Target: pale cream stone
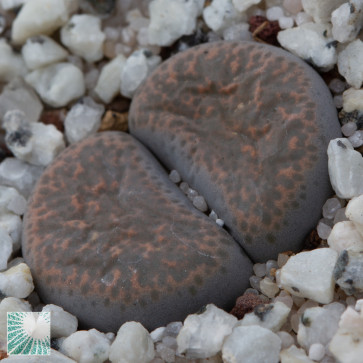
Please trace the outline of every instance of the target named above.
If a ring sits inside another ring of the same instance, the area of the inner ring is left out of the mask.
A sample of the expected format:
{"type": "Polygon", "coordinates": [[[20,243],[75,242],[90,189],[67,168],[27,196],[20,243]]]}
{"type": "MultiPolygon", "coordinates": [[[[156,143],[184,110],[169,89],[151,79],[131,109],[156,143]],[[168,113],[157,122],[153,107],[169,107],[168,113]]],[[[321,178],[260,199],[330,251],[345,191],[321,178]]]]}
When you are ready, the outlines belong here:
{"type": "Polygon", "coordinates": [[[33,281],[29,267],[25,263],[21,263],[13,267],[0,274],[0,291],[7,296],[19,298],[25,298],[34,290],[34,286],[33,281]]]}
{"type": "Polygon", "coordinates": [[[12,41],[16,44],[23,44],[27,38],[40,34],[47,35],[51,34],[63,25],[68,21],[70,12],[74,10],[77,0],[32,0],[26,2],[19,12],[12,25],[12,41]]]}
{"type": "Polygon", "coordinates": [[[111,102],[114,97],[120,92],[121,80],[121,75],[124,67],[126,63],[126,59],[123,55],[119,55],[104,66],[102,69],[95,88],[95,92],[101,100],[107,104],[107,103],[111,102]]]}
{"type": "Polygon", "coordinates": [[[113,363],[132,363],[136,362],[141,363],[148,363],[154,358],[155,354],[153,341],[148,332],[140,323],[131,321],[123,324],[120,328],[115,339],[110,348],[109,360],[113,363]]]}
{"type": "Polygon", "coordinates": [[[326,304],[332,302],[334,295],[334,287],[333,270],[338,257],[338,253],[330,248],[322,248],[306,252],[302,252],[294,256],[290,257],[286,264],[282,267],[280,277],[280,287],[285,289],[294,295],[311,299],[318,302],[326,304]]]}
{"type": "Polygon", "coordinates": [[[363,250],[363,237],[360,232],[352,221],[345,221],[335,224],[327,240],[329,247],[333,249],[339,253],[346,249],[352,250],[359,251],[363,250]]]}
{"type": "Polygon", "coordinates": [[[360,112],[363,112],[363,89],[358,90],[354,88],[350,88],[343,92],[343,107],[344,111],[349,112],[355,111],[356,110],[360,112]]]}

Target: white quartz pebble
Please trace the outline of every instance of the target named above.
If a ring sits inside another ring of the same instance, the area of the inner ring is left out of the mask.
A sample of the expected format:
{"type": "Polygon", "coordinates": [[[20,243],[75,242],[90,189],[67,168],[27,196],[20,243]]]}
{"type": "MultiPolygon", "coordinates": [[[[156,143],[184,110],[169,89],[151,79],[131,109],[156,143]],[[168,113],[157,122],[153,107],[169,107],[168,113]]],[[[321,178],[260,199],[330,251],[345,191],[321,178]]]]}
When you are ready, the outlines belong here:
{"type": "Polygon", "coordinates": [[[351,295],[357,293],[359,294],[363,292],[363,278],[362,274],[363,266],[363,255],[362,250],[358,251],[350,250],[345,250],[340,253],[334,272],[334,277],[336,282],[340,287],[347,295],[351,295]]]}
{"type": "Polygon", "coordinates": [[[26,75],[25,79],[37,92],[45,103],[54,107],[62,107],[67,105],[71,101],[84,95],[85,91],[85,86],[83,73],[77,67],[72,64],[67,62],[57,63],[34,71],[26,75]]]}
{"type": "Polygon", "coordinates": [[[287,332],[282,330],[283,331],[278,331],[276,334],[280,337],[281,341],[281,348],[282,350],[288,348],[294,344],[294,340],[293,336],[288,333],[287,332]]]}
{"type": "Polygon", "coordinates": [[[277,38],[280,44],[289,51],[303,59],[307,59],[317,67],[325,71],[330,70],[337,63],[337,54],[333,39],[330,35],[330,26],[326,24],[306,23],[296,27],[284,30],[279,32],[277,38]]]}
{"type": "Polygon", "coordinates": [[[109,360],[113,363],[147,363],[154,359],[155,354],[153,341],[148,332],[139,322],[127,322],[122,325],[118,331],[117,335],[110,349],[109,360]]]}
{"type": "Polygon", "coordinates": [[[74,4],[72,4],[72,0],[34,0],[30,1],[27,1],[21,9],[14,21],[12,25],[12,41],[17,44],[23,44],[27,38],[40,34],[47,35],[52,34],[55,30],[59,28],[68,21],[70,11],[74,10],[74,4]]]}
{"type": "Polygon", "coordinates": [[[13,187],[17,189],[25,198],[28,198],[36,182],[42,173],[44,168],[40,166],[31,165],[13,157],[9,157],[4,160],[0,165],[0,184],[13,187]]]}
{"type": "Polygon", "coordinates": [[[144,17],[141,12],[139,8],[135,8],[128,11],[126,18],[130,28],[135,31],[139,31],[139,30],[148,26],[150,22],[149,19],[144,17]]]}
{"type": "Polygon", "coordinates": [[[215,32],[223,32],[223,30],[237,23],[239,23],[246,19],[244,13],[238,11],[234,6],[231,0],[213,0],[210,5],[204,8],[203,13],[203,18],[206,24],[215,32]]]}
{"type": "Polygon", "coordinates": [[[14,77],[19,76],[24,76],[27,71],[25,64],[21,56],[16,54],[12,49],[10,45],[6,42],[5,38],[0,38],[0,82],[7,82],[11,81],[14,77]]]}
{"type": "Polygon", "coordinates": [[[273,331],[274,332],[279,331],[286,321],[291,309],[287,305],[279,301],[277,301],[272,304],[261,305],[252,312],[244,315],[243,319],[238,322],[236,326],[244,326],[257,325],[273,331]]]}
{"type": "Polygon", "coordinates": [[[121,75],[124,67],[126,63],[126,58],[122,55],[118,55],[103,67],[99,76],[96,86],[94,90],[97,95],[102,101],[106,103],[110,103],[113,99],[120,91],[121,79],[121,75]]]}
{"type": "Polygon", "coordinates": [[[208,209],[207,203],[206,202],[203,196],[198,195],[194,197],[192,201],[194,207],[196,208],[202,212],[206,212],[208,209]]]}
{"type": "Polygon", "coordinates": [[[20,239],[22,231],[22,221],[20,217],[19,216],[12,213],[2,213],[4,214],[0,214],[0,228],[4,229],[8,234],[10,236],[13,243],[13,251],[16,252],[20,249],[20,239]]]}
{"type": "Polygon", "coordinates": [[[343,96],[341,95],[336,95],[334,96],[333,97],[333,102],[335,106],[337,109],[341,109],[343,106],[343,96]]]}
{"type": "Polygon", "coordinates": [[[17,215],[23,215],[25,211],[26,207],[26,201],[24,197],[15,189],[10,187],[2,186],[0,184],[0,214],[7,213],[13,213],[17,215]]]}
{"type": "Polygon", "coordinates": [[[152,54],[149,50],[142,49],[134,52],[130,56],[127,60],[125,65],[121,73],[121,85],[120,90],[122,95],[128,98],[132,98],[136,90],[139,86],[156,67],[161,61],[161,58],[152,54]]]}
{"type": "Polygon", "coordinates": [[[218,226],[223,227],[224,225],[224,220],[223,220],[219,218],[217,218],[216,223],[218,226]]]}
{"type": "Polygon", "coordinates": [[[349,122],[348,122],[341,127],[341,130],[344,136],[348,137],[353,135],[357,130],[357,126],[356,122],[352,121],[351,121],[349,122]]]}
{"type": "Polygon", "coordinates": [[[325,353],[325,348],[323,344],[319,343],[315,343],[311,345],[309,349],[309,358],[315,361],[319,361],[324,357],[325,353]]]}
{"type": "Polygon", "coordinates": [[[100,72],[99,72],[98,68],[93,65],[92,65],[88,71],[87,70],[84,76],[86,89],[89,93],[93,93],[94,89],[95,89],[100,72]]]}
{"type": "Polygon", "coordinates": [[[78,331],[65,338],[62,343],[60,347],[60,352],[70,357],[80,363],[101,363],[108,359],[110,348],[110,342],[104,333],[102,333],[95,329],[92,329],[87,331],[78,331]]]}
{"type": "Polygon", "coordinates": [[[79,15],[73,15],[67,24],[64,25],[61,30],[61,41],[72,53],[81,57],[88,62],[94,62],[103,58],[103,43],[106,37],[104,33],[101,30],[101,19],[96,16],[87,14],[81,14],[79,15]]]}
{"type": "Polygon", "coordinates": [[[354,223],[355,226],[362,236],[363,236],[363,194],[361,195],[351,199],[347,205],[345,213],[347,218],[354,223]]]}
{"type": "Polygon", "coordinates": [[[341,363],[346,363],[359,362],[362,360],[363,348],[363,319],[360,314],[350,307],[348,307],[341,316],[339,323],[339,328],[338,330],[330,342],[329,349],[337,361],[341,363]]]}
{"type": "Polygon", "coordinates": [[[201,13],[201,9],[203,8],[204,0],[192,0],[188,1],[180,0],[152,0],[149,5],[150,19],[150,23],[148,28],[149,40],[150,44],[162,46],[169,46],[182,36],[192,34],[196,28],[196,19],[201,13]]]}
{"type": "Polygon", "coordinates": [[[8,10],[16,8],[24,4],[27,0],[1,0],[0,3],[1,7],[5,10],[8,10]]]}
{"type": "Polygon", "coordinates": [[[279,355],[281,347],[281,339],[274,333],[267,329],[257,326],[251,325],[253,326],[239,326],[234,329],[231,335],[228,336],[225,341],[222,348],[222,357],[224,363],[234,363],[238,362],[249,363],[279,363],[279,355]]]}
{"type": "Polygon", "coordinates": [[[51,312],[51,338],[67,337],[77,331],[78,322],[77,318],[73,315],[65,311],[62,307],[51,304],[49,304],[43,307],[42,312],[51,312]]]}
{"type": "Polygon", "coordinates": [[[284,349],[280,352],[280,356],[281,362],[279,363],[314,363],[306,354],[304,350],[305,349],[298,348],[294,345],[292,345],[288,348],[284,349]]]}
{"type": "Polygon", "coordinates": [[[4,121],[3,125],[6,131],[6,135],[5,140],[8,147],[17,158],[35,165],[46,166],[51,163],[54,159],[65,147],[63,136],[61,132],[57,130],[53,124],[47,125],[39,122],[35,123],[30,123],[26,121],[24,113],[20,111],[8,111],[4,117],[4,121]]]}
{"type": "Polygon", "coordinates": [[[345,309],[345,305],[336,302],[322,307],[319,306],[306,309],[301,316],[299,324],[297,339],[300,345],[308,351],[313,344],[319,343],[324,346],[328,344],[337,330],[338,328],[338,323],[341,315],[345,309]]]}
{"type": "Polygon", "coordinates": [[[226,337],[231,334],[233,328],[237,322],[237,318],[216,307],[214,304],[208,304],[205,311],[201,314],[190,314],[185,320],[182,328],[177,337],[178,353],[185,353],[188,358],[207,358],[212,356],[219,352],[226,337]]]}
{"type": "Polygon", "coordinates": [[[18,298],[12,297],[8,297],[1,300],[0,305],[0,349],[6,351],[7,331],[7,312],[31,312],[31,305],[27,302],[18,298]]]}
{"type": "Polygon", "coordinates": [[[346,207],[345,209],[345,207],[343,208],[338,209],[338,211],[337,211],[335,216],[334,219],[333,223],[335,224],[342,221],[347,221],[348,219],[345,214],[346,207]]]}
{"type": "Polygon", "coordinates": [[[346,88],[346,82],[345,82],[338,78],[333,78],[329,83],[328,85],[330,90],[335,94],[342,94],[346,88]]]}
{"type": "Polygon", "coordinates": [[[280,281],[281,287],[288,291],[293,295],[308,298],[318,302],[327,304],[333,300],[335,282],[334,284],[333,273],[334,267],[338,257],[338,253],[330,248],[321,248],[310,251],[298,253],[297,255],[291,257],[282,268],[280,274],[280,281]]]}
{"type": "Polygon", "coordinates": [[[274,21],[278,20],[285,15],[282,8],[278,6],[274,6],[269,8],[266,11],[266,18],[270,21],[274,21]]]}
{"type": "Polygon", "coordinates": [[[232,0],[232,2],[234,6],[239,12],[243,12],[250,8],[251,6],[259,4],[262,1],[260,0],[232,0]]]}
{"type": "Polygon", "coordinates": [[[330,220],[325,220],[325,218],[324,218],[320,220],[317,226],[317,231],[318,235],[321,239],[326,240],[329,236],[331,232],[332,229],[327,221],[329,221],[330,220]]]}
{"type": "Polygon", "coordinates": [[[0,274],[0,292],[7,296],[15,297],[20,298],[25,298],[34,290],[34,286],[30,270],[28,266],[24,263],[21,263],[1,273],[0,274]]]}
{"type": "MultiPolygon", "coordinates": [[[[181,182],[181,183],[179,187],[184,194],[187,194],[189,189],[190,189],[188,183],[184,182],[181,182]]],[[[214,221],[217,217],[217,216],[213,210],[208,217],[210,217],[214,219],[214,221]],[[213,213],[214,212],[213,216],[212,214],[212,212],[213,213]],[[215,217],[214,215],[215,214],[215,217]]]]}
{"type": "Polygon", "coordinates": [[[265,276],[266,274],[266,264],[264,263],[257,263],[253,265],[253,271],[256,276],[261,278],[265,276]]]}
{"type": "Polygon", "coordinates": [[[329,198],[324,204],[322,210],[323,217],[329,219],[333,219],[337,211],[337,210],[341,208],[341,204],[338,198],[329,198]]]}
{"type": "Polygon", "coordinates": [[[91,135],[95,134],[98,130],[101,123],[101,119],[105,109],[103,105],[98,103],[94,102],[92,98],[87,96],[83,98],[78,102],[74,104],[67,114],[66,118],[64,122],[65,132],[67,139],[71,144],[79,141],[91,135]]]}
{"type": "Polygon", "coordinates": [[[354,132],[354,134],[347,138],[353,147],[354,148],[358,148],[363,145],[363,130],[358,130],[354,132]]]}
{"type": "Polygon", "coordinates": [[[294,14],[295,15],[302,11],[302,5],[301,0],[284,0],[283,2],[283,6],[290,14],[294,14]]]}
{"type": "Polygon", "coordinates": [[[272,281],[269,277],[266,277],[260,281],[260,289],[262,293],[266,296],[270,298],[272,298],[279,292],[279,288],[276,283],[272,281]]]}
{"type": "Polygon", "coordinates": [[[361,313],[362,316],[363,311],[362,306],[363,308],[363,299],[361,299],[357,300],[357,301],[354,308],[355,310],[361,313]]]}
{"type": "Polygon", "coordinates": [[[332,12],[331,21],[333,26],[332,28],[332,32],[334,39],[338,40],[339,42],[344,43],[354,40],[359,32],[362,26],[363,22],[363,2],[360,0],[351,0],[348,2],[346,2],[340,6],[332,12]]]}
{"type": "Polygon", "coordinates": [[[13,244],[12,240],[7,232],[2,228],[0,228],[0,271],[7,269],[7,264],[8,260],[12,253],[13,249],[13,244]]]}
{"type": "Polygon", "coordinates": [[[343,221],[335,224],[327,240],[329,247],[333,249],[339,253],[345,250],[353,250],[358,251],[363,250],[363,237],[352,221],[343,221]]]}
{"type": "Polygon", "coordinates": [[[274,302],[281,302],[285,304],[285,305],[291,309],[294,303],[292,298],[290,294],[283,290],[282,290],[279,295],[274,298],[273,301],[274,302]]]}
{"type": "Polygon", "coordinates": [[[182,180],[181,179],[180,175],[177,170],[171,170],[170,175],[169,173],[169,178],[172,182],[177,184],[178,183],[182,180]]]}
{"type": "Polygon", "coordinates": [[[252,35],[250,31],[249,30],[250,27],[248,23],[241,23],[235,24],[223,30],[223,39],[226,40],[234,40],[238,41],[243,40],[252,40],[252,35]]]}
{"type": "Polygon", "coordinates": [[[278,19],[279,25],[281,29],[288,29],[293,27],[294,25],[294,19],[291,17],[283,16],[278,19]]]}
{"type": "Polygon", "coordinates": [[[166,328],[164,327],[160,327],[155,329],[151,332],[150,331],[150,336],[152,339],[154,343],[161,341],[165,333],[166,328]]]}
{"type": "Polygon", "coordinates": [[[23,111],[27,118],[28,122],[37,122],[43,110],[43,106],[40,101],[38,96],[34,90],[20,78],[14,78],[11,82],[6,85],[0,95],[0,118],[1,120],[8,111],[17,110],[23,111]]]}
{"type": "Polygon", "coordinates": [[[303,10],[296,15],[295,20],[296,24],[299,26],[303,24],[312,22],[313,20],[311,16],[305,12],[303,10]]]}
{"type": "Polygon", "coordinates": [[[302,4],[304,11],[313,17],[316,22],[321,23],[328,23],[331,19],[331,13],[342,4],[346,2],[346,0],[318,0],[320,1],[312,0],[302,0],[302,4]]]}
{"type": "Polygon", "coordinates": [[[363,176],[363,162],[362,155],[358,152],[354,150],[350,142],[345,138],[336,138],[338,139],[331,140],[328,147],[328,167],[331,184],[338,197],[347,199],[363,194],[363,183],[361,183],[363,176]]]}
{"type": "Polygon", "coordinates": [[[363,89],[361,89],[349,88],[343,92],[343,107],[344,111],[349,112],[355,111],[356,110],[360,112],[363,112],[363,89]]]}
{"type": "Polygon", "coordinates": [[[353,86],[354,88],[358,89],[362,86],[363,80],[363,62],[361,62],[363,55],[363,43],[360,39],[356,39],[350,43],[339,53],[338,58],[338,70],[341,75],[345,78],[349,85],[353,86]]]}
{"type": "Polygon", "coordinates": [[[24,60],[27,67],[32,70],[46,66],[66,59],[68,52],[50,37],[43,35],[39,35],[27,39],[26,43],[22,46],[21,52],[24,60]]]}

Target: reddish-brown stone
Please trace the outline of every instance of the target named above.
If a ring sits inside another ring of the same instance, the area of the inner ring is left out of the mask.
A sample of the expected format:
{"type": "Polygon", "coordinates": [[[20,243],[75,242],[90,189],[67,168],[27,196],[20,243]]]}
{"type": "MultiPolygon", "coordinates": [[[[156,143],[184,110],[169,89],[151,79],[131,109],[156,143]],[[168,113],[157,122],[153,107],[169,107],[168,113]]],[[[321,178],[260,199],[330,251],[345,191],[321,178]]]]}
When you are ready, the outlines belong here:
{"type": "Polygon", "coordinates": [[[266,302],[259,296],[252,293],[246,293],[238,298],[234,307],[229,313],[233,315],[239,319],[242,319],[246,313],[249,313],[253,311],[256,306],[263,304],[266,302]]]}
{"type": "Polygon", "coordinates": [[[265,42],[272,45],[279,45],[277,38],[277,33],[281,30],[278,21],[269,21],[266,17],[257,15],[250,17],[249,21],[250,29],[249,29],[255,39],[265,42]]]}

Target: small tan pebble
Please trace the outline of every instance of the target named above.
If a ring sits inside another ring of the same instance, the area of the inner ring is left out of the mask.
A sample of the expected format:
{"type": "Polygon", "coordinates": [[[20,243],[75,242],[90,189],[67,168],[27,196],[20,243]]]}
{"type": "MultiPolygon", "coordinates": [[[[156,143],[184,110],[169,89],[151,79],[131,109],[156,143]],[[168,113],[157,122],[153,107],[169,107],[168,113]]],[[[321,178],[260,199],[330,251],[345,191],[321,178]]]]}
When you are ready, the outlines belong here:
{"type": "Polygon", "coordinates": [[[294,295],[292,295],[293,303],[294,301],[295,306],[299,307],[303,305],[305,302],[305,298],[296,296],[294,295]]]}
{"type": "Polygon", "coordinates": [[[115,49],[117,44],[115,40],[110,39],[106,39],[103,45],[103,50],[105,57],[111,59],[115,58],[117,54],[116,53],[115,49]]]}
{"type": "Polygon", "coordinates": [[[105,113],[105,114],[101,122],[101,127],[100,125],[99,131],[107,131],[111,130],[120,131],[125,131],[125,133],[128,129],[128,112],[120,113],[115,111],[109,110],[105,113]]]}
{"type": "Polygon", "coordinates": [[[275,295],[279,292],[279,288],[276,283],[275,283],[270,279],[267,277],[265,277],[265,278],[261,280],[260,285],[261,292],[268,297],[271,298],[275,297],[275,295]]]}
{"type": "Polygon", "coordinates": [[[280,253],[278,256],[277,263],[280,269],[281,268],[285,265],[285,263],[288,261],[289,257],[286,253],[280,253]]]}

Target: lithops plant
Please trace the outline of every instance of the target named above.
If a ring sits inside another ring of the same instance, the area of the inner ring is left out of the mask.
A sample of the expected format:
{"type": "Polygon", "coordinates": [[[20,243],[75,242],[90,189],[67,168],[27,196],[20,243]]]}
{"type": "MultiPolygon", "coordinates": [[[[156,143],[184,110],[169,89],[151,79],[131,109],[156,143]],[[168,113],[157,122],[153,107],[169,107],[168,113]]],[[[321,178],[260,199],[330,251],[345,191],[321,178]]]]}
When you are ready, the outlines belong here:
{"type": "Polygon", "coordinates": [[[67,148],[43,174],[33,192],[25,218],[23,238],[23,255],[30,267],[39,293],[44,302],[61,305],[80,319],[81,326],[115,331],[126,320],[141,321],[149,330],[197,311],[204,304],[213,302],[221,307],[229,308],[248,285],[251,263],[240,246],[256,261],[266,260],[285,250],[298,249],[304,237],[316,223],[323,203],[330,193],[327,166],[326,148],[329,140],[339,135],[339,124],[329,92],[320,77],[306,64],[284,51],[260,44],[219,42],[196,47],[179,54],[162,64],[143,85],[134,97],[130,112],[130,132],[150,149],[168,169],[176,169],[188,183],[207,199],[208,203],[225,222],[226,228],[221,228],[202,213],[196,210],[185,196],[168,178],[164,169],[149,151],[131,135],[117,132],[100,134],[67,148]]]}
{"type": "Polygon", "coordinates": [[[32,271],[38,292],[44,301],[54,303],[77,315],[82,326],[95,327],[104,331],[117,331],[121,324],[128,320],[141,321],[147,328],[152,329],[171,321],[182,320],[188,313],[196,311],[209,302],[232,309],[235,299],[247,286],[252,264],[229,234],[201,212],[197,211],[179,189],[170,181],[166,172],[148,150],[129,134],[118,132],[105,132],[67,148],[43,174],[33,193],[25,220],[23,240],[23,254],[32,271]]]}
{"type": "Polygon", "coordinates": [[[226,228],[254,261],[265,261],[270,258],[276,258],[278,253],[285,250],[298,250],[306,236],[316,224],[321,212],[321,207],[331,193],[327,167],[327,148],[329,140],[340,136],[339,123],[329,90],[318,74],[304,62],[279,48],[251,42],[219,42],[195,47],[172,58],[160,65],[135,95],[131,106],[129,127],[132,134],[151,150],[165,166],[177,170],[185,181],[205,197],[209,205],[225,222],[226,228]]]}

